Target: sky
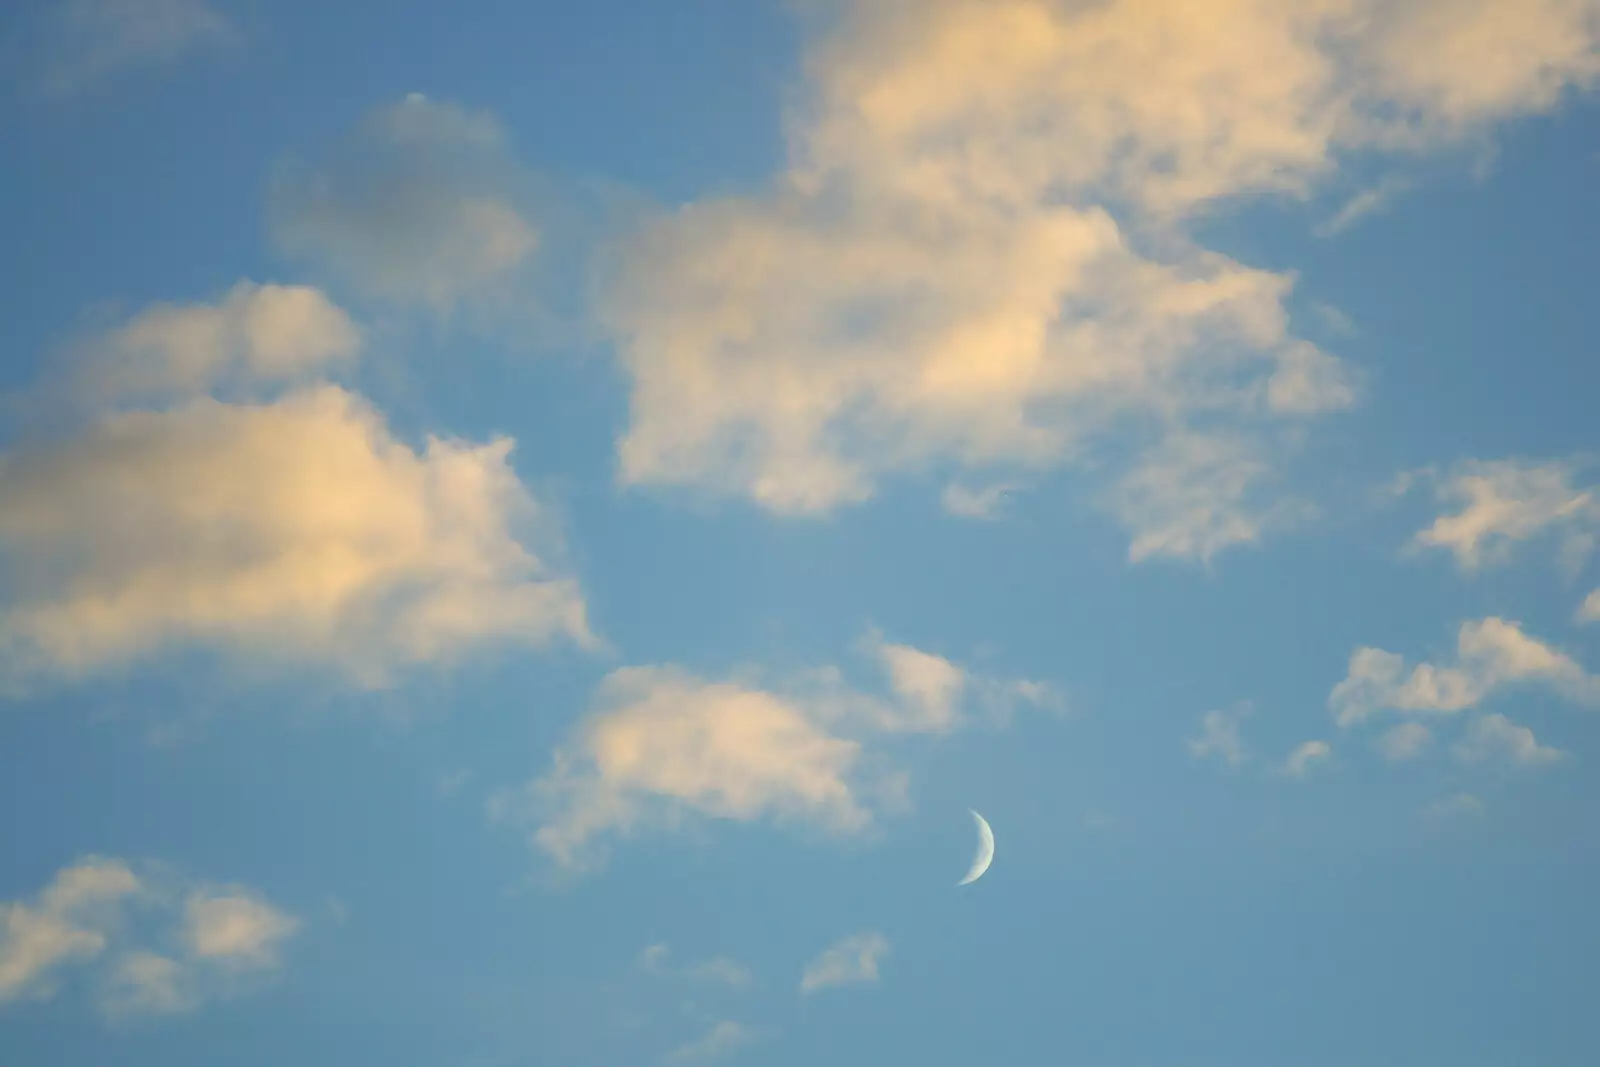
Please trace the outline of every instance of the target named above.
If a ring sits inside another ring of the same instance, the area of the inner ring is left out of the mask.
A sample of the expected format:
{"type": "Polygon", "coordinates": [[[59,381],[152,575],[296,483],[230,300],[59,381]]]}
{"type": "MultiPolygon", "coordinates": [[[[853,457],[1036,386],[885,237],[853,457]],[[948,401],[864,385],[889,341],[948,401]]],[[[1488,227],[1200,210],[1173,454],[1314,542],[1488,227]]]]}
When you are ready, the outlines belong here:
{"type": "Polygon", "coordinates": [[[1600,382],[1592,279],[1600,276],[1600,4],[1592,0],[739,0],[334,4],[248,0],[23,0],[0,20],[0,1064],[127,1067],[1066,1064],[1094,1067],[1586,1067],[1600,1061],[1600,857],[1589,816],[1600,804],[1600,382]],[[994,826],[993,867],[959,888],[978,844],[969,808],[994,826]]]}

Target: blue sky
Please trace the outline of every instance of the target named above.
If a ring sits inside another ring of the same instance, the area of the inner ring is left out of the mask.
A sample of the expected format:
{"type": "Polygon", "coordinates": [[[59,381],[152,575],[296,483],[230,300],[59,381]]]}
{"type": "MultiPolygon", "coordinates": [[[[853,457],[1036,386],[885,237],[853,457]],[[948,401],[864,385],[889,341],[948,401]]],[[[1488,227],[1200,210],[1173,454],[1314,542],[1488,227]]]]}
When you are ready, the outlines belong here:
{"type": "Polygon", "coordinates": [[[1593,282],[1600,273],[1600,7],[1591,0],[1232,0],[1084,5],[1057,0],[844,0],[334,5],[175,0],[13,4],[0,18],[0,278],[6,292],[0,392],[0,1063],[26,1065],[535,1065],[1041,1062],[1110,1067],[1578,1067],[1596,1062],[1600,866],[1586,818],[1600,800],[1600,588],[1593,282]],[[993,869],[957,890],[974,846],[969,807],[994,824],[993,869]]]}

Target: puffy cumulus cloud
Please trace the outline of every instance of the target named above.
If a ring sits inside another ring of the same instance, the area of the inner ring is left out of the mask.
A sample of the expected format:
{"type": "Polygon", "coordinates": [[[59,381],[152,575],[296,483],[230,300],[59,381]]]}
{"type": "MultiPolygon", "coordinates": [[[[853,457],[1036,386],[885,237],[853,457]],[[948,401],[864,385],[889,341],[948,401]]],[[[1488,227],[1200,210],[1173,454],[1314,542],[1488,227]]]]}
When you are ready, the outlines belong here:
{"type": "Polygon", "coordinates": [[[1249,709],[1241,707],[1233,710],[1210,710],[1201,716],[1201,734],[1187,742],[1191,755],[1197,759],[1217,759],[1232,767],[1240,767],[1248,757],[1241,735],[1241,723],[1250,713],[1249,709]]]}
{"type": "Polygon", "coordinates": [[[47,91],[62,93],[78,90],[106,77],[125,70],[166,64],[190,53],[226,45],[239,39],[237,28],[205,0],[69,0],[49,7],[40,28],[39,57],[42,62],[42,85],[47,91]]]}
{"type": "Polygon", "coordinates": [[[370,114],[323,166],[288,165],[275,181],[271,197],[272,234],[282,251],[318,264],[371,296],[448,312],[466,298],[494,294],[529,261],[540,241],[539,229],[524,207],[526,179],[511,158],[504,130],[492,116],[436,102],[416,93],[370,114]]]}
{"type": "Polygon", "coordinates": [[[975,676],[931,653],[870,637],[863,644],[887,674],[889,695],[881,696],[849,686],[835,666],[806,672],[785,686],[764,689],[750,672],[726,681],[707,680],[672,666],[628,667],[612,673],[601,684],[594,707],[568,743],[557,750],[550,773],[524,787],[499,793],[489,802],[492,816],[533,826],[533,843],[561,867],[578,870],[597,861],[602,837],[676,824],[687,814],[744,822],[767,818],[814,825],[838,835],[860,832],[872,824],[875,812],[903,804],[907,778],[869,750],[869,744],[897,734],[945,734],[973,719],[978,711],[1003,714],[1019,702],[1050,706],[1054,693],[1039,683],[975,676]]]}
{"type": "Polygon", "coordinates": [[[702,1036],[675,1049],[667,1055],[666,1062],[670,1064],[697,1064],[718,1062],[754,1042],[757,1036],[749,1026],[732,1020],[723,1020],[717,1022],[702,1036]]]}
{"type": "Polygon", "coordinates": [[[1558,749],[1540,744],[1531,729],[1517,724],[1499,713],[1475,717],[1454,749],[1458,758],[1466,762],[1479,763],[1492,761],[1503,762],[1518,768],[1529,769],[1549,765],[1559,761],[1567,754],[1558,749]]]}
{"type": "Polygon", "coordinates": [[[1354,726],[1382,710],[1417,713],[1452,713],[1475,707],[1500,686],[1514,683],[1541,682],[1573,700],[1592,703],[1600,700],[1600,682],[1564,653],[1524,633],[1519,624],[1496,617],[1463,623],[1457,637],[1457,662],[1451,666],[1420,662],[1408,670],[1403,656],[1374,647],[1361,647],[1351,657],[1346,677],[1329,693],[1328,705],[1340,727],[1354,726]]]}
{"type": "MultiPolygon", "coordinates": [[[[1500,0],[1357,0],[1094,3],[1056,0],[833,0],[806,60],[806,91],[790,125],[790,165],[763,194],[698,202],[654,221],[622,253],[603,310],[633,381],[632,422],[619,446],[622,478],[633,483],[687,484],[747,496],[777,513],[815,512],[867,498],[882,477],[948,462],[969,470],[1034,469],[1095,458],[1095,449],[1231,432],[1253,438],[1258,457],[1281,445],[1304,418],[1351,404],[1357,383],[1342,363],[1291,335],[1283,302],[1292,280],[1195,247],[1180,222],[1215,201],[1244,194],[1305,193],[1345,149],[1422,146],[1493,120],[1552,106],[1552,86],[1586,83],[1592,75],[1593,19],[1571,3],[1500,0]],[[1505,33],[1514,42],[1485,84],[1478,42],[1505,33]]],[[[1126,493],[1140,555],[1199,554],[1258,536],[1258,507],[1243,499],[1257,465],[1207,460],[1209,494],[1166,502],[1173,479],[1137,475],[1126,493]]]]}
{"type": "Polygon", "coordinates": [[[1285,774],[1297,778],[1305,777],[1313,766],[1331,759],[1332,749],[1328,742],[1321,740],[1309,740],[1297,746],[1286,759],[1283,768],[1285,774]]]}
{"type": "Polygon", "coordinates": [[[122,325],[82,345],[78,360],[78,390],[96,404],[129,400],[161,400],[210,392],[220,387],[238,388],[285,382],[316,374],[355,358],[361,346],[361,334],[347,314],[316,288],[298,285],[259,284],[244,279],[217,302],[180,305],[162,304],[146,309],[122,325]]]}
{"type": "Polygon", "coordinates": [[[880,962],[889,952],[889,942],[885,936],[875,931],[846,936],[823,951],[804,968],[800,984],[801,991],[808,994],[832,986],[878,982],[880,976],[879,969],[880,962]]]}
{"type": "Polygon", "coordinates": [[[240,992],[247,977],[261,982],[280,968],[280,946],[300,929],[300,923],[248,888],[199,886],[184,890],[184,881],[156,868],[138,874],[125,861],[91,857],[61,871],[32,903],[13,902],[0,905],[5,927],[0,932],[0,1003],[27,997],[45,999],[57,993],[59,972],[74,964],[89,968],[100,989],[101,1007],[111,1017],[191,1011],[207,1000],[240,992]]]}
{"type": "Polygon", "coordinates": [[[1458,510],[1442,515],[1413,538],[1414,548],[1438,548],[1451,552],[1462,569],[1470,570],[1505,560],[1515,545],[1543,534],[1560,535],[1562,557],[1575,566],[1588,555],[1600,530],[1600,500],[1593,491],[1575,484],[1581,472],[1577,462],[1511,459],[1496,461],[1470,461],[1441,477],[1433,477],[1438,501],[1458,506],[1458,510]]]}
{"type": "Polygon", "coordinates": [[[204,398],[167,410],[102,415],[81,435],[0,455],[0,565],[7,597],[0,615],[0,657],[9,675],[84,675],[178,643],[203,644],[231,653],[337,666],[365,685],[382,685],[401,665],[445,662],[485,642],[541,643],[562,635],[590,642],[577,582],[555,573],[518,538],[540,533],[544,518],[509,466],[510,439],[478,444],[432,437],[420,454],[391,435],[379,413],[357,396],[322,383],[262,404],[230,404],[204,398]]]}

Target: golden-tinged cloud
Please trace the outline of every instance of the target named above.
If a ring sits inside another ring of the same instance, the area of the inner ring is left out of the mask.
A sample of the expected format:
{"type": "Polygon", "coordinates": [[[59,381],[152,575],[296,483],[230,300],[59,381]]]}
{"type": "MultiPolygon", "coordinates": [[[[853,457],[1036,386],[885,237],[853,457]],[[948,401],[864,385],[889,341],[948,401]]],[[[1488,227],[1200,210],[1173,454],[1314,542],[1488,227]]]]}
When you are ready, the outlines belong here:
{"type": "Polygon", "coordinates": [[[864,649],[885,670],[889,693],[885,697],[850,687],[835,667],[809,672],[790,685],[764,689],[752,675],[711,681],[670,666],[629,667],[614,672],[602,683],[594,707],[543,778],[491,800],[493,815],[531,826],[533,843],[560,866],[577,870],[599,860],[602,838],[675,825],[687,814],[744,822],[767,818],[819,827],[829,833],[848,834],[867,830],[877,813],[903,804],[907,779],[875,749],[896,734],[946,734],[971,721],[976,712],[1003,713],[1013,704],[1052,704],[1054,695],[1038,683],[996,680],[973,675],[932,653],[870,637],[864,649]]]}
{"type": "Polygon", "coordinates": [[[694,203],[647,226],[621,256],[603,310],[633,381],[631,426],[620,444],[621,474],[627,482],[686,485],[745,496],[778,513],[816,512],[868,498],[881,478],[952,464],[968,475],[1103,459],[1141,506],[1117,508],[1142,556],[1203,556],[1258,537],[1265,522],[1295,513],[1255,499],[1291,426],[1355,401],[1357,378],[1334,357],[1292,335],[1284,305],[1292,277],[1254,269],[1194,245],[1182,223],[1220,201],[1252,194],[1305,195],[1347,150],[1427,148],[1497,120],[1554,106],[1561,88],[1594,78],[1595,5],[1564,0],[1409,0],[1078,2],[1074,0],[845,0],[812,6],[831,16],[806,56],[806,89],[790,120],[790,164],[763,193],[694,203]],[[1178,442],[1248,440],[1237,461],[1167,502],[1169,481],[1144,471],[1148,461],[1167,468],[1178,442]]]}
{"type": "Polygon", "coordinates": [[[420,453],[392,436],[380,414],[359,397],[331,384],[297,389],[269,403],[227,403],[202,398],[170,409],[106,413],[75,438],[41,443],[0,456],[0,562],[9,596],[0,617],[0,653],[8,673],[80,675],[178,644],[203,645],[234,654],[337,667],[366,685],[381,685],[406,664],[446,663],[482,643],[540,644],[561,636],[589,643],[583,600],[575,580],[552,571],[523,541],[547,533],[545,518],[507,463],[513,443],[505,437],[481,444],[432,437],[420,453]]]}
{"type": "Polygon", "coordinates": [[[1580,465],[1573,461],[1508,459],[1493,461],[1469,461],[1458,465],[1446,475],[1433,477],[1437,500],[1459,506],[1457,511],[1440,515],[1430,526],[1416,534],[1412,547],[1449,550],[1463,570],[1471,570],[1507,560],[1515,545],[1546,534],[1559,534],[1562,558],[1575,568],[1590,554],[1600,530],[1600,499],[1593,490],[1580,486],[1580,465]]]}
{"type": "Polygon", "coordinates": [[[1443,666],[1427,662],[1418,663],[1408,670],[1403,656],[1373,647],[1361,647],[1352,654],[1346,678],[1333,688],[1327,701],[1340,727],[1354,726],[1385,710],[1407,713],[1454,713],[1475,707],[1501,686],[1514,683],[1541,683],[1578,702],[1600,702],[1600,681],[1565,653],[1525,633],[1518,623],[1495,617],[1462,623],[1458,635],[1457,663],[1443,666]]]}

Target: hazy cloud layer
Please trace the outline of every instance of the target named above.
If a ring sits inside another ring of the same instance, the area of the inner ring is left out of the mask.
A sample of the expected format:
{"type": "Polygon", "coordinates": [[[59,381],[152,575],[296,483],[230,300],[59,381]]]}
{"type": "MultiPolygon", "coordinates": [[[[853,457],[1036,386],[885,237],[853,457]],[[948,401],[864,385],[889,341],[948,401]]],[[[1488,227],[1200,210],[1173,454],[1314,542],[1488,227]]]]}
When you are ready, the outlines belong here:
{"type": "Polygon", "coordinates": [[[672,666],[627,667],[612,673],[601,685],[594,707],[569,742],[558,750],[548,775],[520,789],[499,794],[490,805],[495,816],[534,825],[533,842],[560,866],[580,869],[598,858],[602,837],[675,824],[687,813],[742,822],[766,818],[812,825],[834,833],[856,833],[871,825],[876,811],[901,805],[907,781],[877,750],[893,734],[946,734],[978,717],[1001,718],[1013,704],[1053,705],[1053,694],[1039,684],[978,677],[931,653],[869,637],[863,650],[878,661],[889,687],[884,697],[850,686],[836,667],[813,670],[785,685],[767,688],[751,673],[713,682],[672,666]]]}
{"type": "Polygon", "coordinates": [[[119,72],[171,62],[190,53],[227,45],[240,39],[236,27],[204,0],[63,0],[46,6],[37,45],[43,88],[54,93],[72,92],[119,72]]]}
{"type": "Polygon", "coordinates": [[[1265,193],[1303,195],[1350,150],[1420,150],[1555,103],[1561,90],[1596,76],[1594,8],[1573,0],[1228,1],[1082,4],[1045,0],[848,0],[834,4],[806,58],[805,94],[789,126],[790,165],[764,193],[695,203],[651,223],[624,254],[604,309],[633,381],[632,422],[619,447],[623,479],[741,494],[778,513],[817,512],[870,497],[881,477],[951,461],[967,471],[1035,470],[1110,453],[1113,510],[1132,531],[1134,557],[1207,555],[1259,537],[1265,524],[1302,515],[1264,492],[1293,425],[1354,402],[1356,378],[1334,358],[1291,334],[1283,303],[1292,279],[1235,262],[1186,240],[1181,221],[1219,199],[1265,193]]]}
{"type": "Polygon", "coordinates": [[[282,948],[300,928],[300,921],[278,910],[253,890],[240,886],[186,885],[165,872],[138,873],[125,861],[91,857],[63,870],[30,902],[0,903],[0,1002],[53,997],[70,974],[86,974],[97,990],[102,1010],[112,1016],[190,1011],[211,998],[230,995],[280,969],[282,948]]]}
{"type": "Polygon", "coordinates": [[[272,233],[281,250],[312,263],[370,296],[448,313],[465,299],[507,295],[507,285],[533,256],[541,237],[524,204],[527,180],[509,154],[506,133],[491,115],[432,101],[414,92],[399,103],[376,110],[320,165],[297,164],[283,168],[274,185],[271,200],[272,233]]]}

